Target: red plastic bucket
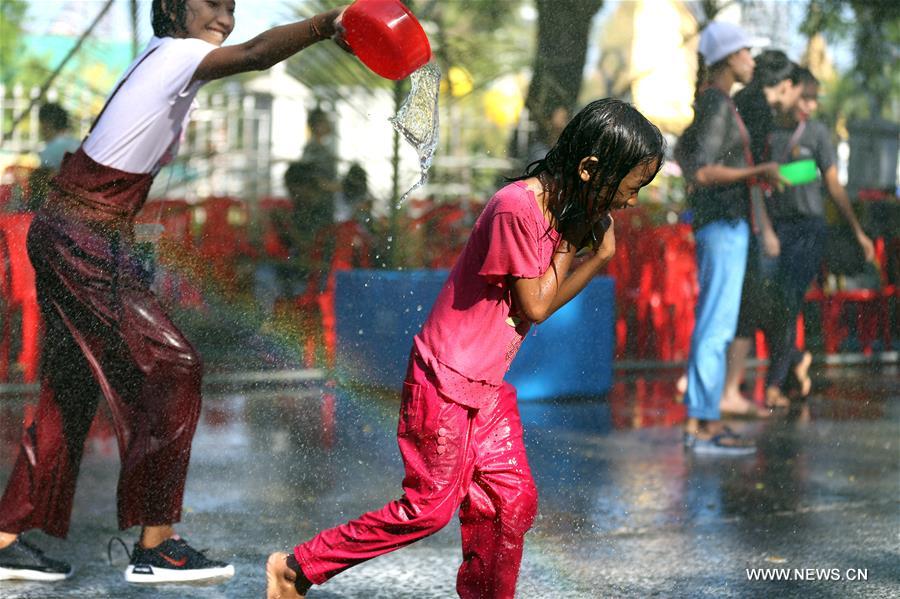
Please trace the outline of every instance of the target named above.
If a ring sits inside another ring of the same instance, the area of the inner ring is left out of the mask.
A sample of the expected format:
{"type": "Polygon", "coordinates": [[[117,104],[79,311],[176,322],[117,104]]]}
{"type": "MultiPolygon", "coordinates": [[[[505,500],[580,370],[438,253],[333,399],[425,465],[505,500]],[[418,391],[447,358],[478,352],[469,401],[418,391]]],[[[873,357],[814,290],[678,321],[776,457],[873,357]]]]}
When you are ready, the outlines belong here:
{"type": "Polygon", "coordinates": [[[394,80],[404,79],[431,59],[431,49],[428,39],[421,25],[403,3],[398,0],[357,0],[344,11],[342,22],[345,29],[345,40],[358,58],[371,70],[382,77],[394,80]]]}

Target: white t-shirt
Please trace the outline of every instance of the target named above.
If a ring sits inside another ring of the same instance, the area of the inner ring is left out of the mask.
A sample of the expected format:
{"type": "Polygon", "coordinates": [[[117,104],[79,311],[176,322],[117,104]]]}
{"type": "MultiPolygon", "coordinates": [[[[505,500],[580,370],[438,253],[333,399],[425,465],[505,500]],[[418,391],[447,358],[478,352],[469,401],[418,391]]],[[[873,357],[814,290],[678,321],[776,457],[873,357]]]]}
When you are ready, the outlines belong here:
{"type": "Polygon", "coordinates": [[[218,47],[197,38],[153,37],[144,52],[134,61],[125,74],[128,78],[111,100],[101,118],[83,145],[84,152],[97,163],[131,173],[155,173],[176,154],[183,129],[189,118],[195,97],[203,81],[190,82],[197,68],[207,54],[218,47]],[[137,63],[154,48],[158,48],[140,64],[137,63]]]}

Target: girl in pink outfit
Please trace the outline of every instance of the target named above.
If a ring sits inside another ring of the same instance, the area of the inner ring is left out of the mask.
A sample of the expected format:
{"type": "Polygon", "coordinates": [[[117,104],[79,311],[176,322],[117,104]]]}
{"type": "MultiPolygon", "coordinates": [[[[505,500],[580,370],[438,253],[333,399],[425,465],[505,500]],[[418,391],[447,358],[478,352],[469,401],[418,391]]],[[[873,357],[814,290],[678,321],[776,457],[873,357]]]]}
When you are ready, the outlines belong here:
{"type": "Polygon", "coordinates": [[[333,10],[300,22],[273,28],[244,43],[221,47],[234,28],[235,0],[154,0],[151,7],[154,37],[121,78],[83,144],[72,154],[67,154],[43,207],[37,212],[28,235],[27,248],[36,273],[36,286],[45,327],[41,389],[36,418],[23,434],[21,450],[0,502],[0,579],[61,580],[73,573],[67,562],[49,558],[18,534],[36,527],[61,538],[67,535],[77,474],[85,438],[102,394],[114,419],[122,463],[118,489],[119,528],[142,527],[125,575],[129,582],[187,581],[233,575],[233,566],[206,558],[173,532],[180,517],[191,444],[200,410],[202,365],[198,354],[168,317],[150,289],[133,250],[133,223],[161,166],[173,158],[199,88],[208,81],[246,71],[266,69],[314,43],[336,35],[341,9],[333,10]]]}
{"type": "Polygon", "coordinates": [[[347,523],[322,532],[288,552],[271,553],[267,566],[268,599],[302,598],[312,584],[320,584],[349,567],[436,533],[459,511],[464,559],[457,576],[457,592],[464,598],[513,597],[525,538],[537,511],[537,493],[527,460],[514,387],[502,380],[531,324],[542,322],[582,290],[614,254],[615,241],[610,210],[636,205],[638,190],[652,180],[662,165],[664,142],[659,130],[630,105],[610,98],[593,102],[573,118],[545,157],[529,165],[524,175],[498,191],[485,207],[421,331],[415,336],[402,393],[397,437],[406,472],[403,497],[347,523]],[[589,246],[588,256],[573,269],[575,253],[589,246]]]}

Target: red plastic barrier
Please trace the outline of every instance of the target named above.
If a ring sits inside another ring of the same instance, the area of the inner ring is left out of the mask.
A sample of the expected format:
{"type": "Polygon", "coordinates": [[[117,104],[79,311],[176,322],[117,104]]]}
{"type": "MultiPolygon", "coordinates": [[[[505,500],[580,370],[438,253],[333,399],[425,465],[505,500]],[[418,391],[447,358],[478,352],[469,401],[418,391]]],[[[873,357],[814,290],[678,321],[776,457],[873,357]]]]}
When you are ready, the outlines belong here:
{"type": "Polygon", "coordinates": [[[2,328],[0,342],[0,375],[4,380],[8,380],[9,356],[13,332],[10,325],[12,315],[18,310],[21,314],[21,346],[18,361],[22,368],[23,380],[30,383],[38,379],[41,321],[35,286],[35,274],[27,254],[26,239],[33,215],[29,213],[14,213],[12,214],[0,214],[0,232],[5,243],[0,244],[3,266],[0,270],[0,290],[3,294],[2,311],[2,328]]]}
{"type": "Polygon", "coordinates": [[[237,287],[237,273],[236,262],[238,258],[255,256],[256,252],[250,243],[247,228],[249,216],[246,204],[242,201],[232,197],[210,197],[200,203],[198,207],[204,211],[204,218],[201,225],[197,246],[198,253],[211,267],[213,275],[218,283],[222,285],[226,291],[235,291],[237,287]]]}
{"type": "Polygon", "coordinates": [[[358,268],[370,268],[371,236],[361,225],[354,221],[346,221],[324,228],[318,233],[311,258],[312,267],[310,271],[305,292],[296,298],[294,305],[301,322],[305,323],[307,335],[304,351],[307,367],[315,364],[317,320],[321,323],[321,331],[327,366],[332,369],[335,365],[337,340],[335,306],[336,272],[358,268]],[[326,255],[327,248],[331,248],[331,256],[326,255]],[[321,277],[326,276],[323,287],[321,277]]]}
{"type": "Polygon", "coordinates": [[[897,286],[888,280],[886,246],[884,238],[877,238],[875,242],[875,255],[880,274],[880,289],[859,289],[839,290],[829,293],[824,293],[821,298],[824,343],[826,352],[830,354],[837,353],[841,344],[849,334],[849,326],[844,317],[846,307],[853,304],[856,308],[856,328],[859,341],[864,353],[868,355],[872,353],[874,344],[880,330],[885,349],[890,348],[892,341],[889,306],[889,299],[898,295],[897,286]]]}
{"type": "Polygon", "coordinates": [[[279,229],[279,222],[285,222],[291,217],[292,205],[291,199],[286,198],[268,197],[260,200],[259,205],[262,224],[262,243],[265,256],[278,260],[287,260],[289,256],[289,248],[279,229]]]}

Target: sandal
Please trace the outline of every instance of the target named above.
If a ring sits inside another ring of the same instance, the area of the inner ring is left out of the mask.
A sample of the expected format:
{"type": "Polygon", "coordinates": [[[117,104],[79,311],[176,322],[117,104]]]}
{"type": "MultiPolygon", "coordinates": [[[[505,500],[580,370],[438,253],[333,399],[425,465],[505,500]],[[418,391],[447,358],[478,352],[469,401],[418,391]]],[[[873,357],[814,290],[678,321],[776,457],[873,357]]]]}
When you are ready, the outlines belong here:
{"type": "Polygon", "coordinates": [[[696,454],[707,455],[738,456],[755,454],[756,446],[754,442],[738,435],[729,429],[727,431],[705,439],[689,433],[684,433],[684,447],[696,454]]]}

